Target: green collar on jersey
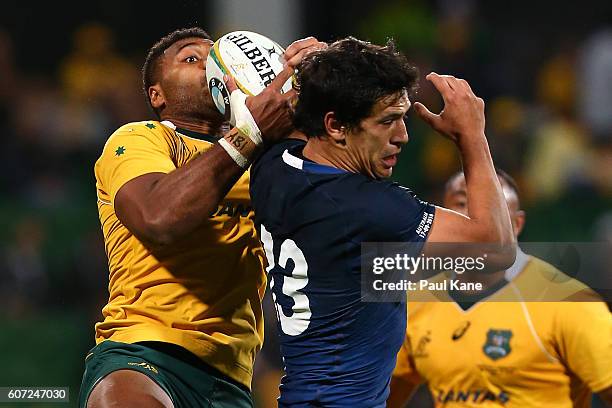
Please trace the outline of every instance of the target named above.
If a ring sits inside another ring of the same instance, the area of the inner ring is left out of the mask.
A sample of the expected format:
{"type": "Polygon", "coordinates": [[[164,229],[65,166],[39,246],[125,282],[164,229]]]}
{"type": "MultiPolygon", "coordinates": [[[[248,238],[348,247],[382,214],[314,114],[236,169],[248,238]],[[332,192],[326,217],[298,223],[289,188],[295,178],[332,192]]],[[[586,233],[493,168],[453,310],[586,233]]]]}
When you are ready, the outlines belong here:
{"type": "Polygon", "coordinates": [[[216,143],[219,139],[211,135],[198,132],[182,128],[178,128],[174,129],[179,133],[194,139],[203,140],[212,143],[216,143]]]}

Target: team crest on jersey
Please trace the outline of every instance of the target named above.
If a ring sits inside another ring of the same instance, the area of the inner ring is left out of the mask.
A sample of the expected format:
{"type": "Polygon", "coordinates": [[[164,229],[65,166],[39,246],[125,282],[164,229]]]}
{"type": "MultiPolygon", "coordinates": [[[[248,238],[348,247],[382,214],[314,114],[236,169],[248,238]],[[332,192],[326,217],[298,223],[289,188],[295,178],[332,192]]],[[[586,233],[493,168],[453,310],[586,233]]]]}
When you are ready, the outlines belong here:
{"type": "Polygon", "coordinates": [[[510,340],[512,336],[512,330],[506,330],[490,329],[487,334],[487,338],[483,348],[484,353],[493,360],[496,360],[507,356],[511,351],[510,344],[510,340]]]}

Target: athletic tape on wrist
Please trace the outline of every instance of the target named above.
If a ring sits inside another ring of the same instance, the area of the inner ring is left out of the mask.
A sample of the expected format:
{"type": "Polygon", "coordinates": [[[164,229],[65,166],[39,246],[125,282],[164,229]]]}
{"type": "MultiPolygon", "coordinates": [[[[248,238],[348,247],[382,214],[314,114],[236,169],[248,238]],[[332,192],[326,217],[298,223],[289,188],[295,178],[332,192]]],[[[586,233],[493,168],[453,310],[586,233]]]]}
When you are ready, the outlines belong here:
{"type": "Polygon", "coordinates": [[[233,145],[223,138],[219,139],[219,143],[230,156],[241,168],[246,169],[249,165],[249,160],[242,155],[233,145]]]}
{"type": "Polygon", "coordinates": [[[247,95],[237,88],[230,94],[230,108],[231,114],[230,123],[240,130],[244,134],[250,138],[255,144],[257,146],[261,145],[263,141],[260,130],[251,113],[246,105],[246,101],[247,95]]]}

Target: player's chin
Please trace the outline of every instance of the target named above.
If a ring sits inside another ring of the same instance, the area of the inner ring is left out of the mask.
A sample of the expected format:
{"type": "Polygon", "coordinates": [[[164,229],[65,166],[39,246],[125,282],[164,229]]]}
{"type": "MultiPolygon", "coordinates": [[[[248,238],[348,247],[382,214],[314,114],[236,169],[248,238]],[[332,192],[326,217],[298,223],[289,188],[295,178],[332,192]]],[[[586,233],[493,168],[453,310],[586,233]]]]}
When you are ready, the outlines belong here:
{"type": "Polygon", "coordinates": [[[208,117],[212,120],[219,121],[225,121],[226,118],[224,116],[217,108],[211,100],[202,99],[199,104],[199,111],[204,113],[208,117]]]}
{"type": "Polygon", "coordinates": [[[376,170],[376,176],[379,178],[387,178],[391,177],[393,169],[393,167],[381,166],[377,169],[376,170]]]}
{"type": "Polygon", "coordinates": [[[376,173],[379,178],[387,178],[391,176],[392,175],[393,167],[394,167],[396,163],[396,159],[395,157],[389,158],[391,157],[386,157],[388,158],[383,158],[378,165],[376,169],[376,173]]]}

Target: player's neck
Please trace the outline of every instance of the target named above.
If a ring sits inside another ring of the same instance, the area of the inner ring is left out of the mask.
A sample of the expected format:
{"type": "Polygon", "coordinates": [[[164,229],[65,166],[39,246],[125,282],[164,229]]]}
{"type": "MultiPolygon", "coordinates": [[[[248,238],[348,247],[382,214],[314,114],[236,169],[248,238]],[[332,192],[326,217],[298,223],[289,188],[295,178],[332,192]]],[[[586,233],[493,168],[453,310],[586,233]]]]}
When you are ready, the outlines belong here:
{"type": "MultiPolygon", "coordinates": [[[[348,150],[339,146],[334,142],[327,138],[310,137],[304,149],[303,154],[305,158],[316,163],[334,167],[354,173],[363,173],[359,164],[358,160],[351,156],[348,150]]],[[[365,174],[374,178],[374,174],[365,174]]]]}
{"type": "Polygon", "coordinates": [[[223,122],[219,122],[206,120],[199,120],[191,118],[190,119],[186,119],[179,117],[167,116],[169,117],[163,117],[162,120],[166,120],[172,122],[177,128],[181,128],[193,131],[204,134],[213,135],[221,135],[221,130],[223,122]]]}
{"type": "MultiPolygon", "coordinates": [[[[494,287],[502,282],[505,278],[505,270],[495,272],[491,273],[469,273],[457,274],[455,277],[457,280],[463,283],[482,283],[482,291],[486,291],[489,289],[494,287]]],[[[472,293],[466,292],[467,295],[472,293]]]]}

